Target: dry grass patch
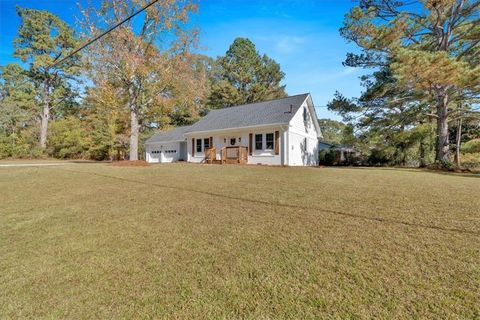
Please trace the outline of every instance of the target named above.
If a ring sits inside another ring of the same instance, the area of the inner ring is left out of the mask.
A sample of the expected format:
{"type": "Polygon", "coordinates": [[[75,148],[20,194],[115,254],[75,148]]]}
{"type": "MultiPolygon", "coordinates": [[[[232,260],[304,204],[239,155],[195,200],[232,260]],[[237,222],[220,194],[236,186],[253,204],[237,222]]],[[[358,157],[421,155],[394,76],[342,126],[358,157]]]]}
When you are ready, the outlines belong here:
{"type": "Polygon", "coordinates": [[[477,176],[433,173],[413,170],[319,168],[272,168],[260,166],[157,165],[143,168],[90,164],[72,164],[56,168],[0,168],[0,298],[0,314],[6,318],[30,317],[65,318],[276,318],[474,318],[480,316],[480,218],[480,180],[477,176]]]}

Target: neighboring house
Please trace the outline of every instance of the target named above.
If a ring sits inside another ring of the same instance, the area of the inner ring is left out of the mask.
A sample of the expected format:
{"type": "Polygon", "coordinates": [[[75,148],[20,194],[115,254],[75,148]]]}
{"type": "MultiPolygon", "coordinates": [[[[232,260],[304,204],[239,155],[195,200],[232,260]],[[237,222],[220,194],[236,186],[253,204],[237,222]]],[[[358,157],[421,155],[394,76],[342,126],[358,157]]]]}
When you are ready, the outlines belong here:
{"type": "Polygon", "coordinates": [[[157,133],[146,142],[146,158],[148,162],[170,162],[180,160],[202,163],[237,163],[304,166],[318,164],[318,139],[322,137],[311,96],[307,93],[274,100],[219,109],[210,111],[207,115],[191,126],[177,128],[170,131],[157,133]]]}
{"type": "Polygon", "coordinates": [[[357,150],[352,146],[340,144],[336,144],[328,143],[320,140],[319,145],[319,150],[334,151],[335,156],[333,160],[334,164],[340,164],[355,157],[359,154],[357,150]]]}

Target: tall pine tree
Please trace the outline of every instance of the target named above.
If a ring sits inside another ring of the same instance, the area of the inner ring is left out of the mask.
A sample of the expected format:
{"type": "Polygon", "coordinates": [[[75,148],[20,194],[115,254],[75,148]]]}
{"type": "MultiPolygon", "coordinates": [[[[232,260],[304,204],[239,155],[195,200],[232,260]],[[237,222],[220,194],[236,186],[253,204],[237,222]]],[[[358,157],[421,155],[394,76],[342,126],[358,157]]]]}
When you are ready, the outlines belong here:
{"type": "Polygon", "coordinates": [[[33,117],[32,112],[35,106],[34,95],[35,90],[24,69],[17,64],[9,64],[0,68],[0,158],[7,157],[17,156],[17,151],[19,134],[22,129],[28,126],[32,125],[32,121],[33,117]]]}
{"type": "Polygon", "coordinates": [[[359,6],[354,7],[346,16],[341,33],[347,39],[357,44],[362,50],[362,54],[349,54],[346,61],[347,65],[358,67],[389,67],[400,86],[409,91],[414,91],[422,95],[421,100],[428,103],[429,109],[424,109],[425,113],[436,120],[437,133],[436,160],[446,165],[451,161],[448,134],[448,123],[457,105],[458,99],[473,98],[480,93],[480,69],[479,65],[480,39],[480,20],[479,15],[480,5],[479,1],[459,0],[429,0],[421,1],[377,0],[361,0],[359,6]]]}
{"type": "Polygon", "coordinates": [[[216,62],[216,71],[213,78],[211,93],[208,104],[212,108],[220,108],[278,98],[286,96],[285,87],[281,82],[285,75],[281,70],[279,64],[266,55],[260,55],[256,49],[254,44],[249,39],[241,38],[236,38],[224,56],[219,57],[216,62]]]}
{"type": "Polygon", "coordinates": [[[75,91],[71,84],[72,79],[79,74],[80,66],[78,55],[67,60],[60,65],[52,66],[55,59],[66,55],[76,48],[78,43],[73,31],[65,22],[50,12],[17,7],[17,12],[22,21],[17,37],[14,41],[14,55],[29,63],[28,75],[35,85],[36,89],[36,99],[41,108],[37,111],[40,121],[40,147],[45,150],[47,142],[48,126],[52,111],[58,110],[66,101],[70,101],[75,94],[75,91]]]}

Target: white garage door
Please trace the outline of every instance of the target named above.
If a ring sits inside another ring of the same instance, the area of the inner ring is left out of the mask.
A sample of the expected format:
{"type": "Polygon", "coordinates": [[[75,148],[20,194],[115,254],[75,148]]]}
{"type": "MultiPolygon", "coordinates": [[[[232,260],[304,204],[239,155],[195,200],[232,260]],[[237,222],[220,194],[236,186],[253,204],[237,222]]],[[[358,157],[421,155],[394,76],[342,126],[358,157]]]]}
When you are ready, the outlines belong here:
{"type": "Polygon", "coordinates": [[[170,148],[162,149],[162,153],[161,162],[172,162],[177,161],[179,156],[179,152],[178,148],[168,147],[170,148]]]}
{"type": "Polygon", "coordinates": [[[154,146],[156,147],[152,147],[148,153],[148,157],[147,158],[148,162],[152,163],[156,163],[160,162],[161,155],[161,151],[159,146],[154,146]]]}
{"type": "Polygon", "coordinates": [[[180,152],[180,148],[179,143],[170,143],[166,144],[151,145],[148,157],[148,161],[152,163],[165,163],[174,162],[179,160],[180,152]]]}

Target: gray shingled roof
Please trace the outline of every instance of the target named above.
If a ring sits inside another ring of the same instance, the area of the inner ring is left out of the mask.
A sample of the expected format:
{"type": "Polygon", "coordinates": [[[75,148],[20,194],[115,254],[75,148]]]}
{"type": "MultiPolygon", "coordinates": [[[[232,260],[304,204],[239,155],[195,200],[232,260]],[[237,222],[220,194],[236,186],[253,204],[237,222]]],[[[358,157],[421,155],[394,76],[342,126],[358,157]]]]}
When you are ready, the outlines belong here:
{"type": "Polygon", "coordinates": [[[310,94],[307,93],[274,100],[230,107],[210,111],[208,114],[190,127],[187,132],[193,132],[225,129],[246,127],[262,125],[277,124],[287,124],[308,96],[310,94]],[[292,113],[290,111],[292,105],[292,113]]]}
{"type": "Polygon", "coordinates": [[[147,144],[159,142],[165,143],[166,142],[170,142],[183,141],[185,140],[184,133],[191,127],[189,126],[182,126],[167,131],[159,132],[155,134],[145,142],[147,144]]]}
{"type": "Polygon", "coordinates": [[[288,124],[296,112],[308,96],[310,94],[307,93],[274,100],[218,109],[210,111],[207,115],[191,126],[178,127],[171,130],[157,133],[145,142],[146,144],[162,142],[184,141],[184,134],[188,132],[192,132],[216,130],[274,124],[288,124]]]}

